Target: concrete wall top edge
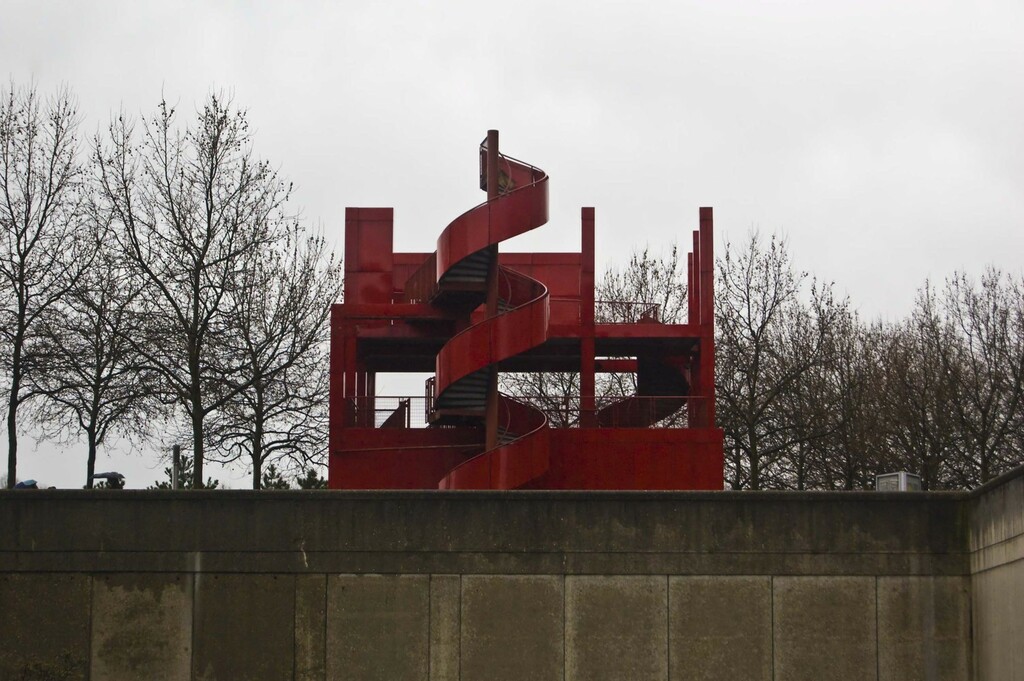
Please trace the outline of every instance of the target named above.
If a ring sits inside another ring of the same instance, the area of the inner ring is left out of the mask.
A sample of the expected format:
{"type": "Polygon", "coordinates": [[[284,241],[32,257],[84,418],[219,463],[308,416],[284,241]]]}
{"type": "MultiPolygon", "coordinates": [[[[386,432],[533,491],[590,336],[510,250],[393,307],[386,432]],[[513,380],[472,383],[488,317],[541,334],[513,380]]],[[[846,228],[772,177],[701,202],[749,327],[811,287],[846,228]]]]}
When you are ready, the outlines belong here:
{"type": "Polygon", "coordinates": [[[658,501],[707,501],[729,503],[744,501],[826,502],[847,501],[905,502],[938,501],[956,502],[977,495],[976,491],[890,492],[858,491],[731,491],[597,491],[593,490],[565,491],[535,490],[493,491],[375,490],[119,490],[0,490],[0,503],[11,498],[19,501],[88,500],[133,501],[142,500],[255,500],[268,501],[381,500],[392,498],[399,500],[421,499],[530,501],[541,500],[583,501],[588,500],[658,501]]]}
{"type": "Polygon", "coordinates": [[[685,553],[938,554],[967,552],[965,505],[956,494],[913,494],[749,495],[741,493],[693,494],[502,493],[498,494],[200,492],[196,493],[94,492],[23,492],[0,497],[0,551],[155,552],[266,552],[302,550],[308,552],[586,552],[685,553]]]}

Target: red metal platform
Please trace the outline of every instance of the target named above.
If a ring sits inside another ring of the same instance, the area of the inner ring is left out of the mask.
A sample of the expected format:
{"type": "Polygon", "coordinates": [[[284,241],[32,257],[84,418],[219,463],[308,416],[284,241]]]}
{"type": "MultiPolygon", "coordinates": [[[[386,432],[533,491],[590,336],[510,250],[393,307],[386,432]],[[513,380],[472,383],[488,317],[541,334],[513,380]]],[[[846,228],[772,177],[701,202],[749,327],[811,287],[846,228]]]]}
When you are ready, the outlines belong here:
{"type": "Polygon", "coordinates": [[[329,487],[339,489],[723,489],[723,434],[714,424],[713,210],[702,207],[689,258],[688,323],[662,324],[656,306],[623,301],[594,301],[594,208],[583,208],[581,253],[499,253],[498,243],[546,224],[548,217],[548,175],[538,168],[499,153],[496,130],[480,146],[481,184],[489,199],[453,220],[440,234],[435,253],[394,253],[392,208],[347,208],[346,213],[345,303],[332,306],[329,487]],[[498,390],[500,372],[579,372],[579,395],[565,395],[556,414],[536,401],[503,395],[498,390]],[[379,372],[433,372],[422,395],[390,398],[376,395],[375,380],[379,372]],[[635,373],[636,394],[612,397],[595,396],[596,375],[601,372],[635,373]]]}

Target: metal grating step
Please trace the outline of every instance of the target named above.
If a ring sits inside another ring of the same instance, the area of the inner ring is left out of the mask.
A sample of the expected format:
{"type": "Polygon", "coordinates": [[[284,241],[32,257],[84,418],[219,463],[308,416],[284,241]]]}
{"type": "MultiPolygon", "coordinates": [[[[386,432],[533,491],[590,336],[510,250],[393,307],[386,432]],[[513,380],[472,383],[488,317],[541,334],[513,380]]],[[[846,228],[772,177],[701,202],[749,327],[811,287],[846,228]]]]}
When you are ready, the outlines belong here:
{"type": "Polygon", "coordinates": [[[438,398],[435,408],[440,409],[475,408],[485,406],[490,377],[490,369],[483,369],[467,376],[450,385],[438,398]]]}
{"type": "Polygon", "coordinates": [[[477,252],[460,261],[451,267],[444,275],[439,283],[443,284],[452,282],[485,282],[490,268],[491,254],[487,249],[477,252]]]}

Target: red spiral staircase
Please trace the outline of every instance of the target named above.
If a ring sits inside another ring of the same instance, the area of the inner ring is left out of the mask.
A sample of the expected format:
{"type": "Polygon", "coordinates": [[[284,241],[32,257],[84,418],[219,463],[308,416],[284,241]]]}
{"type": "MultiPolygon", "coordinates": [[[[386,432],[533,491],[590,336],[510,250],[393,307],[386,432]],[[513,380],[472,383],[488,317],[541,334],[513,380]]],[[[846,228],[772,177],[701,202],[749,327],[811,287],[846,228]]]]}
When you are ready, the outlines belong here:
{"type": "Polygon", "coordinates": [[[538,168],[499,153],[496,130],[480,146],[480,187],[488,193],[487,201],[460,215],[441,232],[434,254],[393,253],[391,209],[347,209],[345,302],[332,309],[330,484],[331,488],[555,489],[722,489],[722,434],[714,425],[711,211],[703,208],[689,263],[688,324],[661,324],[656,307],[615,300],[610,315],[597,314],[594,296],[594,209],[583,209],[583,247],[580,253],[499,254],[499,243],[544,225],[548,218],[548,175],[538,168]],[[579,371],[580,395],[567,396],[575,406],[571,427],[554,428],[536,401],[499,394],[499,371],[579,371]],[[375,394],[376,373],[432,371],[424,397],[384,398],[375,394]],[[635,375],[635,395],[598,399],[594,375],[603,371],[635,375]],[[423,414],[414,428],[411,413],[423,414]],[[622,308],[641,313],[621,315],[622,308]]]}

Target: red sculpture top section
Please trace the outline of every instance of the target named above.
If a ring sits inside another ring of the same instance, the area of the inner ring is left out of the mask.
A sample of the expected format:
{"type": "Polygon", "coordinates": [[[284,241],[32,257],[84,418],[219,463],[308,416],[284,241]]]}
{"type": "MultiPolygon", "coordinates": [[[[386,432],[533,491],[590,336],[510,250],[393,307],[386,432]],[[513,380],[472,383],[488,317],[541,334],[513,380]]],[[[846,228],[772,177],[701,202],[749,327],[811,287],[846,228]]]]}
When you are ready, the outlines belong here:
{"type": "Polygon", "coordinates": [[[633,301],[594,301],[594,208],[582,208],[582,247],[579,253],[499,253],[499,243],[546,224],[548,217],[548,176],[540,169],[499,153],[496,130],[480,146],[481,184],[489,199],[453,220],[440,234],[435,253],[395,253],[392,246],[393,211],[381,208],[346,209],[345,303],[333,306],[330,387],[330,487],[345,489],[722,489],[723,481],[722,431],[714,426],[714,343],[712,210],[703,207],[689,258],[688,323],[662,323],[657,306],[633,301]],[[565,393],[514,397],[500,393],[499,372],[559,372],[572,389],[565,393]],[[385,397],[376,395],[375,378],[379,372],[431,372],[422,396],[385,397]],[[605,397],[596,395],[597,373],[626,375],[632,393],[605,397]]]}

